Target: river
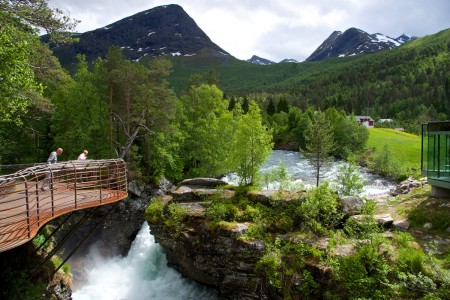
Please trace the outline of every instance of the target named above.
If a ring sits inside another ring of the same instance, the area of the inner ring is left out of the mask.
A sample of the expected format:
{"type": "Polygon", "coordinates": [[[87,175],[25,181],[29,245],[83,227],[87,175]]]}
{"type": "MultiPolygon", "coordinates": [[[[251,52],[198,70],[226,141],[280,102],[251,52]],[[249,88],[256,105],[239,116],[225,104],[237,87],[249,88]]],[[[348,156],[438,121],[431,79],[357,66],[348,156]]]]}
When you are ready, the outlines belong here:
{"type": "MultiPolygon", "coordinates": [[[[160,245],[154,242],[154,238],[150,233],[149,226],[145,222],[136,237],[126,257],[102,258],[100,254],[93,249],[85,259],[89,261],[83,265],[90,265],[88,269],[83,270],[82,279],[74,278],[74,292],[72,296],[74,300],[121,300],[168,299],[173,300],[184,299],[219,299],[216,290],[198,284],[183,277],[174,269],[167,267],[167,261],[160,245]]],[[[297,152],[276,150],[272,154],[265,165],[261,168],[261,172],[265,173],[278,166],[283,162],[289,175],[293,182],[303,184],[307,187],[313,185],[315,181],[312,175],[312,169],[303,155],[297,152]]],[[[360,168],[361,175],[366,182],[363,195],[369,198],[375,198],[385,195],[395,186],[393,182],[386,180],[379,176],[368,173],[366,169],[360,168]]],[[[337,161],[324,171],[322,180],[333,181],[342,162],[337,161]]],[[[237,181],[237,177],[231,173],[225,179],[232,183],[237,181]]]]}
{"type": "MultiPolygon", "coordinates": [[[[260,171],[262,174],[266,173],[279,166],[283,163],[292,182],[296,184],[302,184],[307,188],[315,185],[316,179],[313,173],[313,167],[309,164],[307,160],[301,153],[292,151],[274,150],[266,163],[262,167],[260,171]]],[[[395,187],[395,183],[375,174],[369,173],[367,168],[359,167],[360,177],[366,182],[361,195],[370,198],[378,198],[388,195],[389,191],[395,187]]],[[[346,162],[340,161],[335,161],[321,171],[320,178],[320,182],[327,180],[333,183],[338,173],[339,167],[346,162]]],[[[238,177],[234,174],[229,174],[222,179],[233,184],[238,184],[238,177]]],[[[274,184],[269,185],[269,189],[276,189],[278,184],[274,183],[274,184]]]]}

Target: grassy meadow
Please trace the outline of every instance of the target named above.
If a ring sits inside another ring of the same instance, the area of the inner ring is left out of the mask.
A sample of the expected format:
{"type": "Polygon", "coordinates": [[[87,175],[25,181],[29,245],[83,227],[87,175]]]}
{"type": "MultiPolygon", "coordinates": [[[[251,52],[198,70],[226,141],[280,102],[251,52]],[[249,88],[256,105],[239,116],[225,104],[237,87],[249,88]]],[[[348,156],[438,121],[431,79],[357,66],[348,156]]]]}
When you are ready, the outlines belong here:
{"type": "Polygon", "coordinates": [[[389,148],[394,154],[400,160],[408,167],[418,169],[420,168],[421,150],[421,138],[420,136],[391,129],[385,128],[371,128],[369,131],[369,138],[367,144],[367,149],[375,149],[375,151],[379,151],[383,148],[385,144],[388,144],[389,148]]]}

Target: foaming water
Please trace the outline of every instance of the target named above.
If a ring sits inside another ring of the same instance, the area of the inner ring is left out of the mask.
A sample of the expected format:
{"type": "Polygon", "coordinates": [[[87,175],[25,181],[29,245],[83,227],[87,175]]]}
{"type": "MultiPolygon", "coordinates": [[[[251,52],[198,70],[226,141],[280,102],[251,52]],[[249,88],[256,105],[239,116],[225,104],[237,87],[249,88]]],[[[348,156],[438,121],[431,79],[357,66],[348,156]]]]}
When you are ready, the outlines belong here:
{"type": "Polygon", "coordinates": [[[135,239],[126,257],[101,258],[94,250],[88,257],[90,268],[85,271],[85,282],[71,295],[74,300],[142,300],[151,299],[155,300],[200,299],[219,299],[217,291],[184,278],[181,274],[167,266],[167,261],[161,246],[154,242],[154,238],[150,233],[148,224],[145,222],[135,239]]]}
{"type": "MultiPolygon", "coordinates": [[[[262,174],[269,172],[283,163],[290,178],[292,179],[293,183],[299,184],[303,184],[306,188],[315,186],[315,179],[313,166],[311,166],[306,158],[299,152],[279,150],[274,150],[260,170],[262,174]]],[[[361,196],[365,196],[369,198],[388,195],[389,191],[395,187],[395,183],[375,174],[369,173],[366,168],[359,168],[360,175],[365,182],[365,185],[361,196]]],[[[335,161],[328,166],[323,168],[321,171],[320,181],[327,180],[331,182],[336,178],[340,166],[347,162],[339,161],[335,161]]],[[[234,174],[229,174],[222,179],[230,183],[238,184],[239,178],[234,174]]],[[[277,183],[268,186],[269,189],[277,189],[277,183]]]]}

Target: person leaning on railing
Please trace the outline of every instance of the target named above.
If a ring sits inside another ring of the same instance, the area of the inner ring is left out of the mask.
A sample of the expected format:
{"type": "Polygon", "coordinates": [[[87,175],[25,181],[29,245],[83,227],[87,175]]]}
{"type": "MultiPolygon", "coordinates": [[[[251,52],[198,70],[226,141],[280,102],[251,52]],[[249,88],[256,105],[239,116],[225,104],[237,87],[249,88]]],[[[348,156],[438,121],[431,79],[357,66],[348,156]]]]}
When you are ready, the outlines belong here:
{"type": "MultiPolygon", "coordinates": [[[[63,153],[63,149],[61,148],[57,148],[57,150],[51,152],[47,160],[47,163],[48,165],[53,164],[57,162],[57,157],[63,153]]],[[[42,191],[44,191],[47,189],[45,188],[50,182],[50,173],[47,173],[42,183],[41,188],[42,191]]]]}
{"type": "MultiPolygon", "coordinates": [[[[83,161],[87,159],[88,151],[89,150],[84,150],[78,157],[77,159],[79,160],[83,160],[83,161]]],[[[82,182],[83,180],[81,172],[78,176],[77,174],[77,180],[82,182]]]]}

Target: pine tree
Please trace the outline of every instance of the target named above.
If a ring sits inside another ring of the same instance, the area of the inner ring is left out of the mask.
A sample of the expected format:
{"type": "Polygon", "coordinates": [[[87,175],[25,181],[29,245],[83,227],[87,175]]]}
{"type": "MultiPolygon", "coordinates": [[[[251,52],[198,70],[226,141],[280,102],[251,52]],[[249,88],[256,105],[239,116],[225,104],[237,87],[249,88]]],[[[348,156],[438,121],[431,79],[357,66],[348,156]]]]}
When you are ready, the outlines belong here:
{"type": "Polygon", "coordinates": [[[247,96],[244,96],[242,106],[242,108],[245,115],[249,110],[249,100],[247,96]]]}
{"type": "Polygon", "coordinates": [[[333,138],[332,127],[330,123],[323,112],[317,111],[313,116],[312,125],[307,131],[305,135],[306,141],[306,149],[303,150],[305,156],[314,168],[314,173],[316,177],[316,186],[319,186],[320,170],[330,162],[330,154],[335,147],[333,138]]]}
{"type": "Polygon", "coordinates": [[[276,110],[272,98],[270,98],[269,101],[268,105],[266,110],[268,115],[271,116],[275,113],[276,110]]]}
{"type": "Polygon", "coordinates": [[[277,108],[277,112],[280,113],[280,112],[284,112],[288,113],[289,111],[289,105],[285,97],[282,97],[279,101],[277,108]]]}

